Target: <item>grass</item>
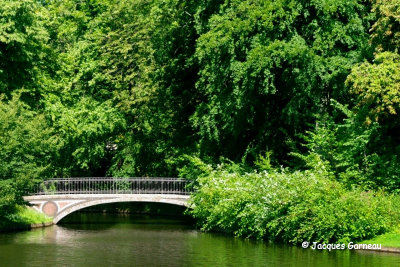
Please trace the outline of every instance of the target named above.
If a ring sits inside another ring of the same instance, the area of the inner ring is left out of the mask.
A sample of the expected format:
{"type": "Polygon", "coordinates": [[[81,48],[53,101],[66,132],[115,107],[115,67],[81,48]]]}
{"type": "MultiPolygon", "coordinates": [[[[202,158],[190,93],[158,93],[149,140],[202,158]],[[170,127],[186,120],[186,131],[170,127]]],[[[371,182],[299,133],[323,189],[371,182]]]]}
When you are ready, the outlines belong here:
{"type": "Polygon", "coordinates": [[[378,236],[372,239],[363,241],[362,243],[369,244],[381,244],[383,248],[384,247],[391,247],[400,248],[400,229],[397,229],[399,230],[393,232],[381,235],[378,236]]]}
{"type": "Polygon", "coordinates": [[[29,207],[23,206],[16,206],[15,213],[8,215],[4,218],[0,219],[0,231],[4,231],[24,228],[28,228],[32,224],[37,224],[51,222],[52,218],[48,217],[41,213],[40,213],[29,207]]]}

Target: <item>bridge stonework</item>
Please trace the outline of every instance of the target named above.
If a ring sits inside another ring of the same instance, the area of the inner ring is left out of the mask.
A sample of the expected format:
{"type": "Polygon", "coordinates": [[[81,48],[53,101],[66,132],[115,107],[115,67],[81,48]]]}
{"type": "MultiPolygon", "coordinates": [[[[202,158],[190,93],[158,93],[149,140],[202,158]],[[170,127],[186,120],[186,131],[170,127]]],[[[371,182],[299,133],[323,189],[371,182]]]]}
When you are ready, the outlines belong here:
{"type": "Polygon", "coordinates": [[[188,201],[190,197],[189,195],[155,194],[120,194],[116,195],[104,194],[105,195],[98,194],[94,195],[88,194],[75,194],[73,195],[46,195],[28,196],[24,197],[25,201],[29,202],[33,208],[42,213],[46,214],[48,216],[53,218],[53,223],[58,223],[63,218],[69,214],[84,208],[96,205],[103,204],[123,202],[143,202],[164,203],[188,207],[188,201]]]}
{"type": "Polygon", "coordinates": [[[32,207],[38,211],[52,217],[54,223],[58,223],[61,219],[71,213],[87,207],[102,204],[122,202],[146,202],[163,203],[184,206],[188,207],[188,201],[193,188],[189,180],[178,178],[137,178],[87,177],[85,178],[59,178],[47,180],[38,186],[35,192],[30,192],[29,195],[24,197],[25,201],[29,202],[32,207]]]}

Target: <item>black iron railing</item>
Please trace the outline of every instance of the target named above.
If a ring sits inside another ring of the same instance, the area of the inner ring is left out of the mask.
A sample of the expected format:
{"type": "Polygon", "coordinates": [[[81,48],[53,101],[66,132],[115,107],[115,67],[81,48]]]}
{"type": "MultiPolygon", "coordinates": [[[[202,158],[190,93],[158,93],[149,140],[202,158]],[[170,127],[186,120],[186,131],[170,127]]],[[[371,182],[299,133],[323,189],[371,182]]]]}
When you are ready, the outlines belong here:
{"type": "Polygon", "coordinates": [[[170,194],[189,195],[193,190],[192,181],[186,179],[178,178],[124,178],[102,177],[88,177],[86,178],[59,178],[46,180],[37,186],[31,195],[44,195],[67,194],[170,194]]]}

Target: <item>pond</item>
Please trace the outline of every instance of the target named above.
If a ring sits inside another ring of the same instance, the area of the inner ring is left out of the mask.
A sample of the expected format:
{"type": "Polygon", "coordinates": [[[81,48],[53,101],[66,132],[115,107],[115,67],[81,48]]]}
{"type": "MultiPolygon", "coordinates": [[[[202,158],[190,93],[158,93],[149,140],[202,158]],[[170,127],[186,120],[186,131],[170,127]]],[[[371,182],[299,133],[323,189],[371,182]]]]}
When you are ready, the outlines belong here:
{"type": "Polygon", "coordinates": [[[400,266],[400,256],[396,254],[367,252],[363,251],[320,251],[293,246],[289,246],[231,237],[218,234],[200,232],[193,227],[193,223],[182,218],[177,217],[88,213],[75,213],[67,217],[58,225],[36,230],[0,234],[0,266],[145,266],[320,266],[400,266]]]}

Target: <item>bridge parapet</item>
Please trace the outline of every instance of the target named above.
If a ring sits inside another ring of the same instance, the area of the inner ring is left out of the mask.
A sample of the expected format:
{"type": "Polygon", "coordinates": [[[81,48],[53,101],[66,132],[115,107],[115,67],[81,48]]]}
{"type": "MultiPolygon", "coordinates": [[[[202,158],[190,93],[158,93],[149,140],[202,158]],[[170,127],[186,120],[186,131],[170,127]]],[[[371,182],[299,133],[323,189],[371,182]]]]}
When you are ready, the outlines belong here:
{"type": "Polygon", "coordinates": [[[43,195],[66,194],[168,194],[189,195],[193,190],[192,181],[180,178],[141,178],[125,178],[103,177],[91,177],[89,178],[57,178],[47,180],[40,184],[31,195],[43,195]]]}

